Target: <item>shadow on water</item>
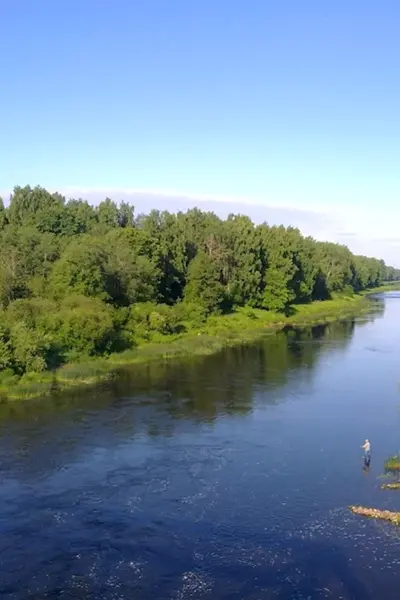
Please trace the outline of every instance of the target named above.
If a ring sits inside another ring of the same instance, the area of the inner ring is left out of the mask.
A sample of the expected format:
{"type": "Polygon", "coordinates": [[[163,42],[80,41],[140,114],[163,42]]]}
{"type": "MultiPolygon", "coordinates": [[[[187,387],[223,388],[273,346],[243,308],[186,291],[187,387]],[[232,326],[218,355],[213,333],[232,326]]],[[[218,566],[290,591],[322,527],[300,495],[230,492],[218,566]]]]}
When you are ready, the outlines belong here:
{"type": "Polygon", "coordinates": [[[364,473],[364,474],[368,475],[370,472],[371,460],[369,459],[364,459],[364,463],[363,464],[362,469],[364,473]]]}

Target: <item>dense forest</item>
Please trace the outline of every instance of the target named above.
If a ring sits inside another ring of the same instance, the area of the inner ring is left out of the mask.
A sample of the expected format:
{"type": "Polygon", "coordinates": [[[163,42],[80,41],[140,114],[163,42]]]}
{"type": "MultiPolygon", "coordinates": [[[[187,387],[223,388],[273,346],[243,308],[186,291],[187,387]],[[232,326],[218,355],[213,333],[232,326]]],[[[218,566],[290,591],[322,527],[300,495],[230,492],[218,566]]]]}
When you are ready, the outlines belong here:
{"type": "Polygon", "coordinates": [[[381,260],[353,255],[347,247],[338,244],[318,242],[291,227],[256,225],[246,216],[232,215],[223,221],[214,214],[194,209],[178,214],[152,211],[147,215],[135,215],[133,206],[123,202],[118,205],[108,198],[95,207],[81,199],[66,199],[58,193],[50,193],[42,187],[15,187],[7,207],[0,201],[0,370],[4,373],[23,374],[51,369],[67,362],[123,350],[160,335],[169,335],[200,327],[211,314],[228,312],[245,305],[270,311],[285,312],[293,304],[329,299],[334,294],[361,291],[400,278],[400,271],[388,266],[381,260]]]}

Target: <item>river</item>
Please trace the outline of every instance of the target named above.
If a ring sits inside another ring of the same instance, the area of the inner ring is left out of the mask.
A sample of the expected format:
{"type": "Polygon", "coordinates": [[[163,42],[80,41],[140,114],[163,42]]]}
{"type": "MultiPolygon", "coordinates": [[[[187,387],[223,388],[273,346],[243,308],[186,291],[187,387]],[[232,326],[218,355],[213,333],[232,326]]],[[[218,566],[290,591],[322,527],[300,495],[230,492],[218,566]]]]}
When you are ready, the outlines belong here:
{"type": "Polygon", "coordinates": [[[400,294],[392,293],[376,299],[372,314],[340,323],[272,335],[251,346],[230,349],[211,357],[138,367],[93,390],[36,402],[23,402],[0,406],[0,599],[41,600],[47,598],[112,600],[213,599],[251,600],[288,599],[398,600],[400,585],[400,533],[392,525],[352,516],[346,507],[351,503],[400,510],[400,492],[380,491],[383,461],[400,447],[400,391],[399,386],[400,294]],[[372,442],[371,470],[363,470],[361,445],[367,436],[372,442]]]}

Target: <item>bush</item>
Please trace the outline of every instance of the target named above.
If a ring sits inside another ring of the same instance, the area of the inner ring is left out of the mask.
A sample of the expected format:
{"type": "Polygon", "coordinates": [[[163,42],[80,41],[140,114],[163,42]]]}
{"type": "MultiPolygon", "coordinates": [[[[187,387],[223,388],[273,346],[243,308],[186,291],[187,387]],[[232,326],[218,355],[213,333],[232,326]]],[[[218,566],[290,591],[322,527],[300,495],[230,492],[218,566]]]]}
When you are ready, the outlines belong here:
{"type": "Polygon", "coordinates": [[[185,327],[182,321],[181,313],[178,306],[158,305],[150,303],[137,303],[131,307],[126,327],[130,334],[132,342],[137,338],[145,339],[149,339],[152,333],[159,333],[165,335],[177,334],[184,331],[185,327]]]}
{"type": "Polygon", "coordinates": [[[13,366],[15,371],[20,374],[31,371],[36,372],[41,372],[47,369],[46,355],[49,348],[49,343],[45,336],[44,338],[38,330],[30,329],[23,321],[13,325],[10,330],[10,342],[12,350],[13,362],[13,366]]]}
{"type": "Polygon", "coordinates": [[[19,377],[18,376],[14,371],[13,369],[9,368],[4,370],[0,370],[0,384],[6,386],[10,385],[18,381],[19,377]]]}
{"type": "Polygon", "coordinates": [[[75,360],[82,356],[89,356],[100,355],[111,352],[118,338],[118,334],[114,326],[114,312],[112,308],[104,303],[100,299],[81,296],[66,298],[62,303],[60,309],[60,327],[56,334],[56,340],[65,353],[68,360],[75,360]]]}
{"type": "Polygon", "coordinates": [[[6,312],[6,319],[8,323],[13,324],[24,323],[28,328],[35,329],[47,329],[47,324],[54,314],[58,313],[57,305],[51,300],[39,297],[27,299],[20,299],[16,300],[9,305],[6,312]]]}

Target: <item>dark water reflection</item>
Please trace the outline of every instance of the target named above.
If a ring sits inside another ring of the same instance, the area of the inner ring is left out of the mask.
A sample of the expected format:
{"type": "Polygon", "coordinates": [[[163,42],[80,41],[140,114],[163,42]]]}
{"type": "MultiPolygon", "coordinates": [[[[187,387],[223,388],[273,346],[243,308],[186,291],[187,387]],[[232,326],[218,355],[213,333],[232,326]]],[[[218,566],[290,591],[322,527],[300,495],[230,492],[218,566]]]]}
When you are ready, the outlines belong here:
{"type": "Polygon", "coordinates": [[[360,319],[271,336],[256,345],[228,350],[217,356],[177,363],[153,364],[122,373],[120,378],[83,395],[0,407],[2,484],[0,490],[0,599],[56,598],[103,599],[223,598],[242,599],[397,599],[400,582],[400,540],[394,528],[354,517],[345,509],[350,502],[399,509],[400,496],[379,490],[383,459],[400,446],[398,343],[400,331],[400,299],[377,300],[374,314],[360,319]],[[360,445],[367,436],[372,440],[372,460],[369,472],[363,471],[360,445]]]}

